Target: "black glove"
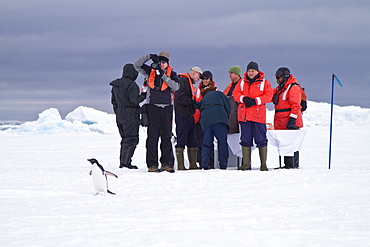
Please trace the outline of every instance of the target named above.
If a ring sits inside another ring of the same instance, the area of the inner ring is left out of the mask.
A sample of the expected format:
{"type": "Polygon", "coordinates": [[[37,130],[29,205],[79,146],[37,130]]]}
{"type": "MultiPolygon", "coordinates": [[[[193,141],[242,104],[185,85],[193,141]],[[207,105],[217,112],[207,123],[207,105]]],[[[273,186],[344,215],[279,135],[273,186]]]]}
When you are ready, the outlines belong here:
{"type": "Polygon", "coordinates": [[[276,93],[273,97],[273,104],[277,104],[278,103],[279,95],[277,94],[276,93]]]}
{"type": "Polygon", "coordinates": [[[145,98],[146,98],[147,92],[142,92],[141,95],[142,96],[145,98]]]}
{"type": "Polygon", "coordinates": [[[296,121],[296,119],[291,117],[290,117],[288,122],[287,129],[294,130],[298,130],[299,128],[299,127],[295,125],[296,121]]]}
{"type": "Polygon", "coordinates": [[[192,106],[193,104],[197,109],[199,106],[199,102],[198,102],[194,100],[192,100],[191,104],[192,102],[192,106]]]}
{"type": "Polygon", "coordinates": [[[248,108],[252,106],[256,105],[255,99],[249,97],[245,97],[243,100],[246,105],[246,108],[248,108]]]}
{"type": "Polygon", "coordinates": [[[147,105],[145,104],[140,108],[139,113],[141,114],[140,121],[140,125],[144,127],[148,127],[149,125],[149,118],[147,112],[147,105]]]}
{"type": "Polygon", "coordinates": [[[150,59],[154,62],[152,63],[157,63],[158,65],[159,61],[159,58],[157,54],[150,54],[150,59]]]}
{"type": "Polygon", "coordinates": [[[160,67],[159,64],[159,58],[157,54],[150,54],[150,59],[154,62],[150,65],[151,67],[151,68],[156,70],[157,69],[160,67]]]}

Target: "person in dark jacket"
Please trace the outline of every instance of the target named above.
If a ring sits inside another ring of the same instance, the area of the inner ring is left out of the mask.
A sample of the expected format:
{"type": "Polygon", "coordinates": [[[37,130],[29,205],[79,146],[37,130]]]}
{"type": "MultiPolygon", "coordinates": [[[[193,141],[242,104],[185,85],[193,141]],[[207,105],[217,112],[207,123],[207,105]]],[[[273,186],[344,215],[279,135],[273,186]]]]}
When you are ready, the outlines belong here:
{"type": "Polygon", "coordinates": [[[179,79],[176,73],[169,64],[169,54],[167,51],[163,51],[158,54],[149,54],[141,57],[133,64],[136,70],[147,78],[147,83],[148,93],[148,102],[146,106],[147,115],[149,119],[149,125],[147,131],[146,150],[146,161],[148,169],[148,172],[155,172],[166,171],[171,173],[175,172],[173,168],[174,166],[174,160],[172,144],[171,140],[172,134],[173,104],[172,106],[173,91],[177,91],[179,88],[179,79]],[[161,145],[160,143],[161,155],[160,159],[161,167],[159,170],[158,161],[158,146],[159,138],[161,138],[161,145]],[[150,66],[145,64],[148,60],[153,60],[150,66]]]}
{"type": "Polygon", "coordinates": [[[204,133],[204,138],[202,150],[202,164],[201,168],[206,170],[209,169],[209,159],[214,152],[213,146],[214,136],[217,140],[218,150],[218,157],[219,165],[220,169],[227,169],[227,163],[229,156],[227,138],[229,127],[229,122],[230,106],[229,99],[220,91],[215,91],[216,89],[212,84],[202,90],[203,97],[200,102],[199,107],[201,112],[201,116],[200,121],[202,129],[204,133]]]}
{"type": "MultiPolygon", "coordinates": [[[[197,156],[197,161],[201,167],[202,162],[202,147],[204,138],[204,134],[201,127],[200,120],[200,110],[196,108],[196,113],[194,114],[195,124],[195,130],[197,142],[197,149],[198,147],[197,156]]],[[[199,84],[196,95],[196,101],[199,102],[202,100],[202,96],[201,91],[205,88],[212,84],[212,85],[216,87],[216,83],[213,80],[213,75],[211,71],[204,71],[202,75],[203,75],[202,81],[199,84]]],[[[210,169],[214,169],[214,157],[212,154],[209,158],[209,167],[210,169]]]]}
{"type": "Polygon", "coordinates": [[[113,106],[114,113],[116,114],[116,123],[121,137],[120,160],[120,164],[119,168],[138,169],[138,167],[131,164],[133,155],[139,140],[139,133],[138,135],[139,127],[139,103],[145,99],[145,93],[139,94],[139,88],[135,81],[138,77],[138,73],[132,64],[126,64],[123,68],[122,77],[109,83],[112,87],[111,94],[111,102],[113,106]]]}
{"type": "Polygon", "coordinates": [[[229,117],[229,134],[239,133],[240,132],[239,128],[238,113],[238,104],[235,100],[233,96],[234,88],[235,90],[236,85],[242,81],[242,69],[237,65],[233,66],[229,69],[229,77],[231,81],[228,85],[224,91],[224,93],[228,98],[230,102],[231,107],[231,111],[229,117]]]}
{"type": "Polygon", "coordinates": [[[177,143],[175,147],[176,149],[176,155],[178,167],[178,170],[186,170],[184,163],[184,151],[186,145],[189,163],[189,169],[199,169],[196,164],[197,156],[197,146],[195,130],[195,121],[193,116],[195,112],[197,104],[196,99],[196,88],[194,85],[202,76],[202,70],[198,67],[192,67],[189,73],[185,73],[179,74],[180,80],[180,88],[176,91],[174,105],[175,103],[175,115],[176,131],[177,143]]]}

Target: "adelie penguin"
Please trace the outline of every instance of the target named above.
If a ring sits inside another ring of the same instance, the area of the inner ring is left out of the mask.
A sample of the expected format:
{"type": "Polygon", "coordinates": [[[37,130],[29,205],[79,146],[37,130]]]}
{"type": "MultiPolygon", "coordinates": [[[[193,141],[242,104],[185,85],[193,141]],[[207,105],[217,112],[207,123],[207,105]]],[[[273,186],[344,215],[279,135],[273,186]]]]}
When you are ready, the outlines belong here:
{"type": "Polygon", "coordinates": [[[93,159],[87,159],[92,165],[92,169],[89,174],[92,175],[93,180],[93,184],[95,189],[96,194],[93,195],[97,195],[101,192],[105,194],[107,193],[115,195],[116,194],[108,190],[108,184],[107,175],[113,176],[117,178],[118,178],[118,176],[111,172],[104,170],[103,166],[99,164],[99,163],[96,159],[92,158],[93,159]]]}

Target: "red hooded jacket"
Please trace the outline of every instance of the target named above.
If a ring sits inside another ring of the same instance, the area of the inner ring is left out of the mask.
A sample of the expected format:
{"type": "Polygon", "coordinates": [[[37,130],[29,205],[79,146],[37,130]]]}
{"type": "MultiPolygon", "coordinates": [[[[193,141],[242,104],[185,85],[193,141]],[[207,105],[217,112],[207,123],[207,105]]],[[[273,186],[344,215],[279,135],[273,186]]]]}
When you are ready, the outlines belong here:
{"type": "Polygon", "coordinates": [[[298,83],[296,79],[293,75],[290,75],[286,82],[281,90],[277,86],[273,91],[274,95],[277,95],[278,99],[275,105],[274,129],[278,130],[287,129],[289,118],[295,118],[296,120],[295,125],[299,127],[299,128],[303,127],[303,124],[301,108],[301,103],[302,91],[299,86],[295,85],[291,85],[294,83],[298,83]]]}

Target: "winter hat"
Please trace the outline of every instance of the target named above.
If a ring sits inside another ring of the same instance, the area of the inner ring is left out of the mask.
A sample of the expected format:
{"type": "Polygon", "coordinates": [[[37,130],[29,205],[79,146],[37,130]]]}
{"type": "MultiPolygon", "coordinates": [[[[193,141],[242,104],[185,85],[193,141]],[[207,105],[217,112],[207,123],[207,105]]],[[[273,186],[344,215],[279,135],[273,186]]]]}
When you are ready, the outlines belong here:
{"type": "Polygon", "coordinates": [[[229,69],[229,73],[234,73],[240,76],[242,75],[242,68],[241,70],[240,66],[236,65],[234,66],[233,66],[229,69]]]}
{"type": "Polygon", "coordinates": [[[258,71],[259,71],[258,64],[255,62],[251,61],[247,66],[247,71],[251,69],[258,71]]]}
{"type": "Polygon", "coordinates": [[[210,78],[212,81],[213,77],[213,74],[209,71],[204,71],[203,74],[203,78],[210,78]]]}
{"type": "Polygon", "coordinates": [[[192,67],[191,70],[192,71],[198,72],[198,73],[202,74],[203,73],[200,67],[194,66],[196,67],[192,67]]]}
{"type": "Polygon", "coordinates": [[[169,59],[170,57],[168,52],[167,51],[164,51],[160,52],[158,56],[159,60],[160,61],[164,61],[168,63],[169,63],[169,59]]]}
{"type": "Polygon", "coordinates": [[[280,67],[276,72],[275,75],[276,77],[287,78],[290,76],[290,70],[288,68],[284,67],[280,67]]]}

